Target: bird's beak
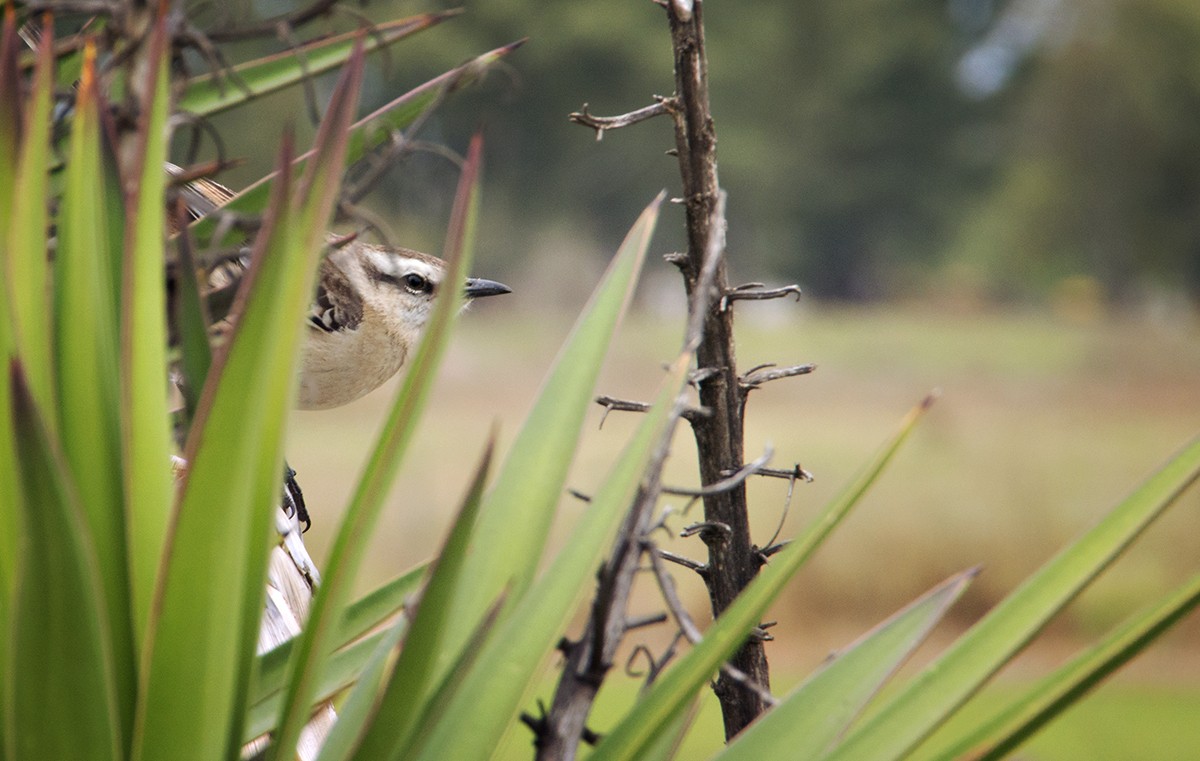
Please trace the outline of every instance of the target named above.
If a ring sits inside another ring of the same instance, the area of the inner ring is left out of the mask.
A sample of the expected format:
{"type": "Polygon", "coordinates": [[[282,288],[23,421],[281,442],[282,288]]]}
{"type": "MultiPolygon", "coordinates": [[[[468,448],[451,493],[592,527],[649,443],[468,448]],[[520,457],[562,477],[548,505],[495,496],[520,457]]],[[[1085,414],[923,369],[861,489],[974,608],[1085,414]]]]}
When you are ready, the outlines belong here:
{"type": "Polygon", "coordinates": [[[511,289],[507,286],[495,281],[479,278],[467,278],[465,286],[465,294],[468,299],[473,299],[488,296],[511,293],[511,289]]]}

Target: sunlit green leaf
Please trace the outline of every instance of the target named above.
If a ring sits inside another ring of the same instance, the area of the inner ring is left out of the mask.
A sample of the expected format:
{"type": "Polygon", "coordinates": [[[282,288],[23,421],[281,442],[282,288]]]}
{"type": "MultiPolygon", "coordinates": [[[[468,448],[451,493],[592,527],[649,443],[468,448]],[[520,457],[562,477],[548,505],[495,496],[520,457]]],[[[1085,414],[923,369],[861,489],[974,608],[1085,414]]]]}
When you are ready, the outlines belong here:
{"type": "MultiPolygon", "coordinates": [[[[381,631],[375,632],[337,651],[328,658],[314,690],[314,704],[327,700],[356,682],[384,640],[407,631],[407,618],[393,623],[381,631]]],[[[281,674],[274,681],[277,689],[251,703],[246,726],[243,730],[243,740],[248,741],[268,732],[275,731],[282,706],[286,674],[281,674]]]]}
{"type": "MultiPolygon", "coordinates": [[[[8,227],[12,212],[12,195],[15,184],[16,162],[21,121],[16,90],[20,82],[15,59],[18,43],[14,10],[10,4],[5,6],[3,26],[0,32],[0,273],[6,273],[9,242],[8,227]]],[[[17,542],[20,532],[15,490],[0,490],[0,620],[9,620],[7,609],[15,567],[17,542]]],[[[0,367],[0,483],[16,484],[15,443],[12,433],[11,408],[11,391],[9,387],[9,374],[0,367]]],[[[0,358],[6,365],[14,350],[11,320],[11,306],[7,288],[0,284],[0,358]]],[[[3,652],[8,632],[0,632],[0,681],[6,659],[3,652]]],[[[0,694],[0,707],[4,698],[0,694]]]]}
{"type": "MultiPolygon", "coordinates": [[[[485,502],[467,576],[474,579],[473,584],[462,586],[454,601],[451,617],[460,622],[473,622],[506,589],[511,605],[522,598],[538,567],[548,532],[577,444],[586,410],[590,405],[594,384],[617,326],[632,293],[657,217],[657,202],[646,210],[630,231],[605,276],[582,313],[547,378],[535,404],[514,441],[507,460],[485,502]]],[[[453,657],[458,647],[451,640],[442,657],[453,657]]]]}
{"type": "Polygon", "coordinates": [[[446,631],[457,623],[448,618],[449,603],[459,583],[472,583],[461,576],[481,503],[487,470],[490,465],[494,443],[490,440],[482,463],[477,469],[462,507],[442,550],[431,567],[430,579],[422,595],[411,632],[405,639],[405,646],[393,671],[389,671],[375,698],[378,712],[387,718],[368,727],[342,728],[339,732],[361,737],[355,745],[362,757],[385,756],[390,749],[401,744],[414,730],[421,719],[421,709],[436,686],[437,655],[446,631]]]}
{"type": "Polygon", "coordinates": [[[160,21],[152,38],[146,89],[151,99],[141,110],[137,136],[137,160],[123,170],[138,179],[126,201],[126,221],[121,292],[121,399],[125,476],[134,621],[139,634],[144,638],[167,529],[168,510],[173,494],[172,474],[168,458],[173,449],[169,427],[167,387],[164,274],[163,267],[166,230],[164,201],[166,177],[163,169],[167,154],[167,118],[169,114],[168,48],[164,21],[160,21]]]}
{"type": "Polygon", "coordinates": [[[1196,439],[1094,527],[1058,554],[965,634],[952,647],[845,739],[827,758],[864,761],[901,758],[963,704],[980,686],[1029,642],[1046,623],[1098,575],[1200,475],[1200,439],[1196,439]]]}
{"type": "MultiPolygon", "coordinates": [[[[65,172],[64,195],[58,219],[58,244],[55,257],[54,304],[55,344],[62,447],[76,483],[87,486],[78,495],[98,559],[105,609],[115,668],[122,721],[127,730],[132,718],[135,678],[135,640],[129,616],[130,600],[120,438],[117,317],[113,294],[111,258],[121,254],[109,248],[98,105],[94,79],[95,51],[90,46],[83,79],[78,91],[65,172]]],[[[165,494],[156,507],[161,514],[169,501],[165,494]]]]}
{"type": "MultiPolygon", "coordinates": [[[[383,585],[354,603],[344,612],[333,639],[335,649],[345,648],[400,611],[407,597],[416,591],[426,572],[425,566],[420,566],[383,585]]],[[[251,704],[257,706],[274,694],[279,693],[286,684],[286,669],[296,640],[290,639],[258,657],[255,670],[257,677],[253,686],[251,704]]],[[[269,715],[264,717],[267,723],[266,729],[273,728],[279,709],[279,704],[276,700],[269,715]]],[[[249,733],[250,739],[265,730],[249,733]]]]}
{"type": "MultiPolygon", "coordinates": [[[[494,628],[501,608],[505,602],[503,594],[485,613],[483,617],[468,635],[466,644],[452,664],[438,688],[429,698],[422,713],[423,719],[417,722],[410,744],[413,753],[404,753],[398,757],[407,759],[414,757],[425,747],[431,734],[440,726],[441,718],[447,715],[451,702],[461,690],[465,680],[479,660],[483,649],[483,643],[493,636],[494,628]]],[[[379,761],[378,757],[371,755],[371,751],[358,747],[352,757],[358,761],[379,761]]],[[[375,725],[388,721],[387,716],[377,714],[375,725]]]]}
{"type": "Polygon", "coordinates": [[[470,237],[482,155],[482,140],[478,136],[473,142],[460,182],[447,243],[447,271],[444,282],[455,285],[442,289],[423,338],[416,352],[373,452],[340,527],[327,564],[326,572],[294,657],[292,678],[285,706],[287,714],[281,718],[276,753],[290,753],[307,717],[312,698],[312,684],[321,670],[334,622],[332,612],[342,609],[364,556],[372,533],[428,395],[436,369],[447,344],[452,318],[457,314],[464,295],[457,283],[464,283],[471,256],[470,237]]]}
{"type": "Polygon", "coordinates": [[[283,175],[242,287],[245,296],[232,339],[213,365],[185,451],[188,469],[168,539],[170,549],[160,583],[150,630],[150,661],[135,750],[135,759],[205,759],[236,752],[240,746],[250,671],[261,613],[268,544],[279,494],[285,422],[296,393],[296,372],[305,325],[301,318],[309,304],[344,155],[345,130],[350,121],[361,80],[360,55],[348,66],[318,135],[319,159],[310,166],[295,202],[289,199],[290,144],[287,140],[280,159],[283,175]]]}
{"type": "Polygon", "coordinates": [[[721,761],[767,758],[784,747],[797,758],[812,758],[831,745],[859,714],[868,701],[924,639],[974,577],[976,570],[952,577],[903,609],[826,663],[779,704],[740,733],[717,758],[721,761]]]}
{"type": "Polygon", "coordinates": [[[76,487],[70,480],[61,453],[56,450],[45,421],[16,363],[12,364],[13,414],[18,440],[19,490],[24,520],[12,614],[8,659],[3,741],[8,759],[103,760],[125,758],[111,650],[96,552],[87,531],[76,487]],[[70,717],[64,717],[63,708],[70,705],[70,717]]]}
{"type": "Polygon", "coordinates": [[[354,750],[364,728],[378,709],[378,699],[383,690],[392,665],[398,657],[404,628],[399,623],[389,629],[378,643],[373,654],[358,677],[354,688],[340,708],[338,719],[322,746],[317,761],[341,761],[348,758],[354,750]]]}
{"type": "Polygon", "coordinates": [[[369,681],[358,684],[350,699],[369,704],[371,708],[355,723],[341,721],[333,733],[336,737],[336,747],[323,757],[327,760],[347,758],[352,748],[365,757],[384,754],[415,729],[421,718],[419,710],[432,690],[437,648],[444,630],[456,623],[447,619],[448,602],[457,584],[465,582],[461,575],[480,506],[494,447],[494,438],[489,443],[467,491],[462,506],[442,549],[430,569],[430,576],[419,602],[411,631],[405,638],[404,647],[393,669],[379,672],[379,682],[369,681]],[[366,724],[377,713],[387,716],[385,720],[366,724]]]}
{"type": "Polygon", "coordinates": [[[414,593],[427,572],[427,564],[421,564],[396,578],[382,585],[350,605],[345,611],[335,639],[335,646],[342,646],[352,637],[360,636],[400,610],[408,597],[414,593]]]}
{"type": "Polygon", "coordinates": [[[982,761],[1003,758],[1011,753],[1049,722],[1076,703],[1112,673],[1143,651],[1159,637],[1200,605],[1200,576],[1196,576],[1186,584],[1116,629],[1103,639],[1042,679],[988,719],[977,722],[968,733],[952,743],[940,742],[940,734],[934,735],[930,742],[942,748],[936,752],[926,753],[922,747],[918,752],[922,758],[935,758],[947,761],[968,757],[982,761]]]}
{"type": "MultiPolygon", "coordinates": [[[[461,678],[461,686],[447,697],[445,707],[437,711],[438,722],[424,721],[426,738],[417,746],[395,746],[388,758],[486,758],[538,678],[538,665],[551,650],[588,590],[587,581],[610,546],[636,492],[653,449],[665,441],[670,410],[683,385],[691,356],[687,353],[676,360],[651,411],[589,505],[587,511],[550,567],[521,597],[514,597],[508,613],[499,621],[495,635],[483,645],[473,669],[461,678]]],[[[610,270],[611,280],[599,286],[592,300],[596,308],[580,321],[559,362],[579,357],[580,343],[611,340],[611,328],[624,302],[624,289],[632,286],[657,220],[661,196],[645,210],[627,236],[610,270]]],[[[570,382],[589,388],[595,379],[583,373],[569,381],[562,375],[551,379],[537,405],[556,398],[587,406],[588,399],[576,399],[570,382]]],[[[578,437],[575,418],[538,414],[535,408],[526,424],[525,433],[540,425],[543,436],[556,440],[567,431],[578,437]]],[[[489,532],[484,512],[468,561],[477,563],[479,548],[495,541],[508,541],[489,532]]],[[[509,511],[512,521],[528,519],[521,506],[492,499],[485,502],[484,510],[509,511]]],[[[563,474],[551,463],[549,473],[529,471],[530,478],[556,478],[561,492],[563,474]]],[[[465,586],[477,586],[486,566],[475,566],[480,570],[464,573],[465,586]]],[[[505,468],[527,468],[530,464],[512,456],[505,468]]],[[[443,648],[460,648],[454,638],[446,638],[443,648]]],[[[435,715],[428,706],[421,711],[424,716],[435,715]]],[[[565,439],[565,445],[573,449],[574,439],[565,439]]],[[[496,483],[513,475],[501,473],[496,483]]]]}
{"type": "MultiPolygon", "coordinates": [[[[206,116],[223,111],[297,83],[308,77],[328,71],[345,63],[350,56],[355,43],[363,35],[356,31],[306,43],[294,49],[237,65],[230,73],[207,74],[189,81],[178,105],[179,110],[206,116]]],[[[419,31],[429,28],[458,13],[454,10],[436,13],[428,13],[375,25],[363,42],[368,53],[386,47],[419,31]]]]}
{"type": "Polygon", "coordinates": [[[53,81],[52,35],[46,33],[39,48],[31,99],[25,111],[24,135],[12,188],[12,219],[21,223],[9,225],[7,245],[0,249],[5,255],[3,285],[7,287],[14,341],[20,353],[32,394],[46,414],[50,429],[57,432],[57,408],[54,403],[52,343],[51,339],[50,274],[47,252],[47,235],[49,222],[46,172],[49,150],[51,100],[53,81]]]}

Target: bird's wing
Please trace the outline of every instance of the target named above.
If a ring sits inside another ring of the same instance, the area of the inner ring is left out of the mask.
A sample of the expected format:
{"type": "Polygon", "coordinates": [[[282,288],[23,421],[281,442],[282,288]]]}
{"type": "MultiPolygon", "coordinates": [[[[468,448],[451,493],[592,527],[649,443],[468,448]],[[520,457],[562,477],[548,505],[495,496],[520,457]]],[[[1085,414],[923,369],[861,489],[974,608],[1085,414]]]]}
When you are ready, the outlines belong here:
{"type": "Polygon", "coordinates": [[[361,297],[352,286],[342,270],[331,261],[327,260],[322,263],[321,276],[309,321],[312,327],[329,333],[356,329],[362,321],[363,313],[363,305],[361,297]]]}

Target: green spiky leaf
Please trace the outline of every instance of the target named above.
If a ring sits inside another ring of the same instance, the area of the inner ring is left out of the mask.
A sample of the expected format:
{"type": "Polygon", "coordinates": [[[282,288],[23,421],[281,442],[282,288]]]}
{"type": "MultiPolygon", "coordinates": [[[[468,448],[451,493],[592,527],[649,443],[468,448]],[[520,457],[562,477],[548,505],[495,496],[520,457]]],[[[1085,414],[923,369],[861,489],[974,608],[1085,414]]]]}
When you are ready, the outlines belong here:
{"type": "Polygon", "coordinates": [[[1094,527],[1053,558],[979,622],[933,664],[886,703],[827,757],[832,759],[864,761],[901,758],[958,709],[982,685],[1029,642],[1046,623],[1095,578],[1200,475],[1200,439],[1196,439],[1094,527]]]}
{"type": "MultiPolygon", "coordinates": [[[[294,49],[237,65],[231,71],[205,75],[189,81],[179,103],[178,110],[209,116],[283,89],[342,65],[349,59],[356,42],[362,35],[358,32],[351,32],[301,44],[294,49]]],[[[374,26],[363,44],[367,53],[382,49],[459,13],[455,10],[436,13],[427,13],[374,26]]]]}
{"type": "Polygon", "coordinates": [[[767,757],[782,747],[799,758],[813,757],[823,751],[839,737],[859,714],[868,701],[924,639],[977,573],[973,570],[952,577],[918,599],[868,633],[842,653],[835,656],[775,707],[739,734],[714,761],[740,761],[767,757]]]}
{"type": "Polygon", "coordinates": [[[10,366],[15,432],[22,445],[18,450],[20,504],[23,509],[23,532],[18,561],[6,686],[4,747],[9,759],[99,760],[125,758],[125,753],[112,653],[101,589],[99,564],[78,497],[79,492],[67,474],[67,468],[16,361],[10,366]],[[71,706],[69,726],[63,723],[63,706],[71,706]]]}

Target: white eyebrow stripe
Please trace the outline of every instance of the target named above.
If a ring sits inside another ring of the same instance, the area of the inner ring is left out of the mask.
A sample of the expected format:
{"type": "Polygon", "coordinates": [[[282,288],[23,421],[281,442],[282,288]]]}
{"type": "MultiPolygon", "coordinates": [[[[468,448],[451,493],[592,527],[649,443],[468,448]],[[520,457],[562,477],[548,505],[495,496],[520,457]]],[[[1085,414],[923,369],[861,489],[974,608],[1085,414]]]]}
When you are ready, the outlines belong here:
{"type": "Polygon", "coordinates": [[[431,264],[420,259],[398,255],[377,249],[367,249],[366,253],[374,267],[380,272],[395,278],[401,278],[405,275],[415,273],[436,284],[440,281],[440,270],[431,264]]]}

